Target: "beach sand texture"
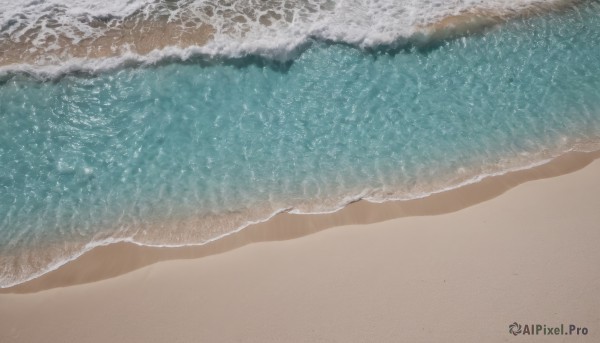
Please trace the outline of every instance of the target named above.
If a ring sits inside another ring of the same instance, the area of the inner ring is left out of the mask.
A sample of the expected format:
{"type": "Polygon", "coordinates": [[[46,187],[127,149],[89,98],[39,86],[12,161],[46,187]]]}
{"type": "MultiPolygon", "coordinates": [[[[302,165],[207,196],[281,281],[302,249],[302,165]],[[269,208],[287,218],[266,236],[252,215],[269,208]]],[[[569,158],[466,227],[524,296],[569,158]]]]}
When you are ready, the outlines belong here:
{"type": "Polygon", "coordinates": [[[181,249],[133,248],[125,244],[99,248],[53,273],[0,294],[0,342],[402,342],[508,342],[516,339],[529,342],[597,342],[600,319],[600,251],[597,246],[600,241],[600,160],[592,161],[597,154],[571,153],[541,167],[487,179],[480,183],[424,200],[399,219],[398,203],[372,204],[358,202],[335,214],[310,216],[280,215],[268,223],[249,228],[216,245],[181,249]],[[574,325],[588,327],[588,335],[555,337],[537,336],[512,337],[507,327],[515,321],[523,324],[574,325]],[[343,225],[325,230],[321,229],[350,221],[360,218],[371,224],[343,225]],[[294,234],[286,230],[303,224],[305,231],[294,234]],[[114,277],[115,264],[122,261],[121,275],[114,277]]]}
{"type": "Polygon", "coordinates": [[[0,323],[1,342],[600,342],[600,163],[597,49],[600,2],[580,0],[408,1],[121,1],[99,5],[90,1],[50,0],[23,5],[9,2],[0,5],[0,109],[3,131],[0,150],[0,230],[3,234],[0,261],[0,323]],[[576,335],[512,335],[509,325],[586,328],[576,335]]]}

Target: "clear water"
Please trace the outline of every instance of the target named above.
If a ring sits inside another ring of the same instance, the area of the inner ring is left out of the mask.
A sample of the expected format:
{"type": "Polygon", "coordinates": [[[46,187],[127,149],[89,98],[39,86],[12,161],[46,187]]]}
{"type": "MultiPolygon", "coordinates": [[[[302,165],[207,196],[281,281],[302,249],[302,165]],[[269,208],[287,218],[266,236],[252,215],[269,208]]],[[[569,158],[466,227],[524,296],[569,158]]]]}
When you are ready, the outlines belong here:
{"type": "Polygon", "coordinates": [[[283,64],[252,57],[238,60],[170,62],[147,68],[128,68],[92,76],[67,75],[57,80],[43,82],[20,75],[6,77],[0,87],[0,286],[9,286],[45,272],[97,244],[125,240],[154,245],[201,244],[286,209],[298,212],[332,211],[359,197],[378,201],[419,197],[512,168],[523,167],[566,151],[583,142],[597,141],[600,135],[600,8],[593,2],[569,12],[511,22],[483,33],[422,48],[364,51],[351,46],[315,42],[294,60],[283,64]]]}

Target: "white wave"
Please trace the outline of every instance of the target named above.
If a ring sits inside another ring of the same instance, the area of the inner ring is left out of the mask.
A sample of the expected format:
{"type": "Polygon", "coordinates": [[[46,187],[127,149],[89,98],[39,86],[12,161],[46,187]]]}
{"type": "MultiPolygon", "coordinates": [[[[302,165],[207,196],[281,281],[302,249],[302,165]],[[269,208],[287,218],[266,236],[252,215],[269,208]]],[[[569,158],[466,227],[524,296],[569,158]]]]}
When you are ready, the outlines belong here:
{"type": "Polygon", "coordinates": [[[114,0],[106,1],[84,0],[36,0],[22,1],[0,0],[0,7],[2,10],[0,13],[0,25],[3,25],[12,18],[19,17],[27,17],[28,20],[38,18],[46,14],[50,14],[54,11],[59,10],[64,15],[75,17],[83,15],[95,16],[99,17],[110,16],[124,17],[130,15],[137,10],[154,1],[152,0],[114,0]]]}
{"type": "Polygon", "coordinates": [[[431,25],[453,16],[478,13],[496,17],[512,16],[523,11],[563,4],[565,0],[330,0],[273,0],[269,1],[247,0],[187,0],[174,2],[143,0],[120,0],[107,3],[88,0],[35,0],[23,3],[5,0],[0,1],[0,50],[20,49],[18,53],[3,63],[0,55],[0,65],[12,64],[13,71],[36,69],[50,73],[49,65],[66,70],[99,70],[117,61],[116,57],[125,62],[134,60],[143,63],[151,63],[160,55],[185,59],[191,53],[211,56],[238,57],[246,55],[256,55],[278,60],[287,60],[294,57],[298,49],[313,39],[346,43],[365,48],[392,44],[421,34],[425,40],[431,33],[431,25]],[[136,43],[114,37],[115,30],[124,35],[131,34],[132,25],[136,27],[139,37],[153,33],[144,33],[144,26],[157,21],[166,28],[171,26],[182,32],[191,27],[211,26],[210,40],[200,43],[181,41],[178,35],[158,36],[138,44],[158,44],[144,47],[143,51],[152,51],[151,56],[136,56],[136,43]],[[85,39],[96,40],[110,33],[112,37],[102,56],[101,68],[94,66],[99,60],[93,51],[99,42],[87,43],[85,56],[90,62],[83,61],[73,51],[82,49],[80,42],[85,39]],[[25,61],[30,67],[18,64],[14,61],[25,61]],[[103,22],[96,17],[110,17],[103,22]],[[113,51],[107,56],[106,50],[113,51]]]}
{"type": "Polygon", "coordinates": [[[391,44],[402,38],[408,38],[417,33],[428,34],[428,26],[438,22],[442,19],[467,13],[484,13],[488,15],[507,16],[534,8],[548,7],[559,2],[558,0],[420,0],[342,0],[272,1],[269,6],[257,6],[255,1],[239,1],[228,7],[223,7],[223,1],[216,2],[199,0],[190,4],[189,8],[195,9],[194,13],[202,13],[201,9],[211,8],[212,17],[205,17],[199,14],[199,19],[215,27],[215,39],[210,42],[212,53],[225,55],[250,53],[264,55],[274,55],[283,51],[287,52],[291,51],[311,37],[318,39],[351,44],[364,48],[391,44]],[[231,17],[244,19],[231,20],[231,17]]]}

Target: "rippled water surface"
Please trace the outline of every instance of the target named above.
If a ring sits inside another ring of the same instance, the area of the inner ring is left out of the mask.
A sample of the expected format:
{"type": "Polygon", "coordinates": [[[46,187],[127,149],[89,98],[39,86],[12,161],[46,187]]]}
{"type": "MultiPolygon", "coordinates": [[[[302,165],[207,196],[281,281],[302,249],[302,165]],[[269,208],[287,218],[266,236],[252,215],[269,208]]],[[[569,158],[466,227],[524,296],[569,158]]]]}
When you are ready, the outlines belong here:
{"type": "Polygon", "coordinates": [[[123,69],[94,75],[70,75],[44,82],[18,74],[4,76],[0,89],[0,286],[7,286],[31,278],[98,244],[121,240],[157,245],[197,244],[212,240],[285,209],[297,212],[332,211],[357,198],[376,200],[417,198],[512,168],[524,167],[571,149],[578,143],[598,140],[600,129],[600,10],[594,1],[564,13],[514,21],[479,34],[418,48],[408,46],[392,51],[381,48],[364,51],[355,47],[316,41],[294,60],[280,64],[256,57],[215,60],[193,59],[183,63],[166,61],[152,67],[123,69]]]}

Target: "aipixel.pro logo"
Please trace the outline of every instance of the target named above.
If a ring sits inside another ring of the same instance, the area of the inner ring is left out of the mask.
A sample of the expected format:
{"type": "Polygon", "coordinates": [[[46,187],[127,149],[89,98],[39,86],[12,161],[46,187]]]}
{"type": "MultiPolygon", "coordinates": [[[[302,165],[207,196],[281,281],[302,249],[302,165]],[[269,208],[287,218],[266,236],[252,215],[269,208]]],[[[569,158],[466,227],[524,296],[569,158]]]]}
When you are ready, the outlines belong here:
{"type": "Polygon", "coordinates": [[[509,333],[515,336],[519,335],[547,335],[587,335],[589,331],[587,327],[580,327],[576,325],[572,324],[569,325],[561,324],[557,326],[550,326],[543,324],[524,324],[522,325],[516,322],[509,325],[509,333]]]}

